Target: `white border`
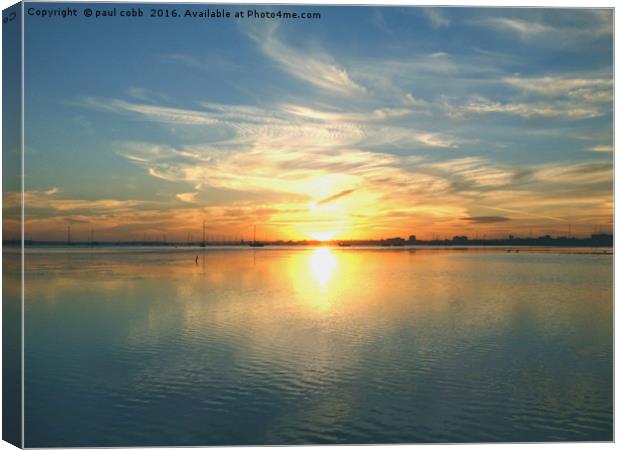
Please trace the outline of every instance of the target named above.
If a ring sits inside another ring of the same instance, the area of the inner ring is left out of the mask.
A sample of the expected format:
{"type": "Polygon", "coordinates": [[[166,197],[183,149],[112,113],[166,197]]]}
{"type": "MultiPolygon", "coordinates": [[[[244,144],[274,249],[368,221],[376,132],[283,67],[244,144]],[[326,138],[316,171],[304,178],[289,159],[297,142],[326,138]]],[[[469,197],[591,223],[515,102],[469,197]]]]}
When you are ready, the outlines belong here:
{"type": "MultiPolygon", "coordinates": [[[[244,1],[219,1],[209,0],[198,2],[175,0],[139,0],[127,1],[111,0],[104,3],[174,3],[235,4],[295,4],[318,5],[366,5],[389,6],[453,6],[486,7],[522,7],[587,8],[615,8],[612,0],[591,0],[587,1],[567,0],[563,1],[551,0],[540,1],[530,0],[510,1],[502,0],[467,0],[443,2],[420,0],[411,1],[403,0],[378,1],[342,0],[333,1],[325,0],[299,1],[301,0],[277,1],[248,0],[244,1]]],[[[24,173],[24,146],[25,142],[24,117],[24,46],[25,24],[22,3],[22,77],[21,84],[22,106],[22,178],[21,237],[22,255],[21,259],[22,271],[21,287],[22,317],[22,353],[21,357],[22,373],[22,446],[24,442],[24,385],[23,381],[24,359],[24,208],[24,188],[25,184],[24,173]]],[[[544,444],[458,444],[467,448],[482,448],[492,450],[509,448],[514,450],[531,449],[533,445],[542,445],[546,449],[556,450],[563,449],[582,449],[586,446],[592,445],[601,448],[615,447],[615,443],[546,443],[544,444]]],[[[620,422],[615,412],[617,393],[616,386],[620,377],[615,369],[615,350],[618,346],[618,336],[615,332],[617,291],[614,289],[614,435],[620,422]]],[[[615,113],[615,84],[617,41],[614,31],[614,130],[613,137],[615,149],[615,131],[618,123],[615,113]]],[[[615,151],[614,153],[614,235],[619,237],[616,217],[615,194],[619,182],[615,175],[615,151]]],[[[398,449],[413,449],[425,444],[397,444],[398,449]]],[[[17,2],[10,0],[0,0],[0,4],[3,10],[17,2]]],[[[0,440],[0,450],[16,449],[15,447],[0,440]]],[[[281,448],[276,446],[261,446],[259,447],[233,447],[237,449],[263,448],[268,449],[281,448]]],[[[372,445],[373,448],[385,450],[395,447],[395,445],[372,445]]],[[[338,449],[349,450],[359,448],[359,446],[347,445],[338,445],[338,449]]],[[[322,450],[329,446],[303,446],[303,449],[322,450]]],[[[616,271],[614,252],[614,287],[620,277],[616,271]]],[[[428,444],[436,448],[443,448],[457,444],[428,444]]],[[[61,3],[102,3],[104,2],[86,2],[78,0],[70,0],[61,3]]],[[[151,450],[161,449],[163,447],[129,447],[151,450]]],[[[39,2],[60,3],[55,0],[38,0],[39,2]]],[[[2,163],[0,157],[0,186],[2,178],[2,163]]],[[[0,210],[0,236],[2,231],[2,214],[0,210]]],[[[0,110],[0,134],[2,130],[2,115],[0,110]]],[[[189,447],[165,447],[169,449],[183,449],[189,447]]],[[[2,44],[2,36],[0,32],[0,55],[2,44]]],[[[617,13],[614,9],[614,26],[617,13]]],[[[0,56],[0,73],[2,66],[0,56]]],[[[0,290],[3,283],[0,279],[0,290]]]]}

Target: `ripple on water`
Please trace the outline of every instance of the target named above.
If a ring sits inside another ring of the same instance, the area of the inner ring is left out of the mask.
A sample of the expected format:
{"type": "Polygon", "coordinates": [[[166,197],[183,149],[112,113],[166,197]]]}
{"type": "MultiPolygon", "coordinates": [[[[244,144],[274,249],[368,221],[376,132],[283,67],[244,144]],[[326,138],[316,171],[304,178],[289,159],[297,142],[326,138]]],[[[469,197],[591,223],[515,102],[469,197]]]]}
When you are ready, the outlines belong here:
{"type": "Polygon", "coordinates": [[[610,440],[612,436],[612,376],[611,260],[597,255],[543,254],[520,256],[492,253],[334,251],[334,277],[317,279],[308,264],[309,251],[264,251],[253,255],[242,252],[212,252],[200,267],[184,253],[94,254],[89,256],[45,254],[32,261],[26,324],[26,387],[28,446],[270,444],[610,440]]]}

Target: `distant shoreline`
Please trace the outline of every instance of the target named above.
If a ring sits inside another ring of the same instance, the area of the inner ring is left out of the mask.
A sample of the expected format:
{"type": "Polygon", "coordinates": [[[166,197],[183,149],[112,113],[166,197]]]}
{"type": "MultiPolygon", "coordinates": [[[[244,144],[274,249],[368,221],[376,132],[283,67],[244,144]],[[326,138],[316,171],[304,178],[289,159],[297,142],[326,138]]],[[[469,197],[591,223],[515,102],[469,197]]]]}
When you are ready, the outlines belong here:
{"type": "MultiPolygon", "coordinates": [[[[601,234],[586,238],[552,237],[496,239],[476,240],[471,240],[461,237],[456,237],[452,240],[408,241],[398,238],[383,240],[344,240],[322,241],[311,240],[291,241],[262,241],[263,245],[268,247],[323,246],[329,246],[346,248],[357,247],[400,248],[439,247],[459,247],[463,248],[472,247],[613,247],[613,235],[601,234]]],[[[152,241],[85,242],[40,241],[26,240],[23,245],[28,248],[35,247],[76,247],[80,248],[99,247],[156,247],[191,248],[226,247],[250,247],[251,241],[217,242],[195,243],[152,241]]],[[[7,247],[21,247],[21,241],[6,240],[2,244],[7,247]]]]}

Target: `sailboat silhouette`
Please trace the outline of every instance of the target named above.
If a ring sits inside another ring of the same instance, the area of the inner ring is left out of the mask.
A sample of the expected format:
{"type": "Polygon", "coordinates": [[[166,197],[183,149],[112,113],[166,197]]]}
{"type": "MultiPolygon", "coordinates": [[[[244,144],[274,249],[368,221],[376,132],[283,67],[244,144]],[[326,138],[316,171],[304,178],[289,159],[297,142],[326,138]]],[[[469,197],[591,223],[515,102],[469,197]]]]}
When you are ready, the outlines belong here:
{"type": "Polygon", "coordinates": [[[203,225],[202,229],[203,233],[202,234],[202,241],[200,245],[200,247],[204,247],[206,246],[205,233],[205,222],[203,219],[203,225]]]}
{"type": "Polygon", "coordinates": [[[253,241],[248,245],[251,247],[263,247],[266,245],[262,243],[256,241],[256,225],[254,225],[254,232],[253,241]]]}

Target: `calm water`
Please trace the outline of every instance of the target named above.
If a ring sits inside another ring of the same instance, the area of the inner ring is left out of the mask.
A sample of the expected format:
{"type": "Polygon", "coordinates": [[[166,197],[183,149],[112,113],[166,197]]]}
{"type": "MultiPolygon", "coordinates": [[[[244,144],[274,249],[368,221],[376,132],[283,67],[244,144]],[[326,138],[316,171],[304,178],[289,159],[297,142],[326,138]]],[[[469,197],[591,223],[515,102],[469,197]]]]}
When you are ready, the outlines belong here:
{"type": "Polygon", "coordinates": [[[85,446],[506,441],[612,440],[612,256],[606,255],[526,252],[508,253],[504,250],[268,249],[159,250],[155,249],[30,250],[27,258],[25,322],[25,429],[27,446],[85,446]]]}

